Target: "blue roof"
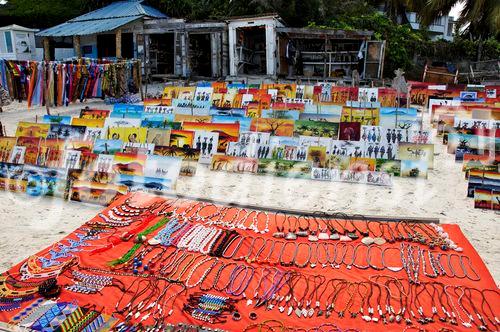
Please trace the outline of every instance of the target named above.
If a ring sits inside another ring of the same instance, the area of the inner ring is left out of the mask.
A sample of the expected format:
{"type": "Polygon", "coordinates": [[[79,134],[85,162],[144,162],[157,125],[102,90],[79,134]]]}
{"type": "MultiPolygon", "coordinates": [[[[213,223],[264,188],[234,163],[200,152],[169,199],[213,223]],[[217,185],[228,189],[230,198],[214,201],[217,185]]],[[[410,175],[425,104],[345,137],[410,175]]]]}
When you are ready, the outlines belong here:
{"type": "Polygon", "coordinates": [[[124,25],[144,17],[159,18],[168,18],[167,16],[156,9],[146,5],[142,4],[143,0],[135,0],[131,1],[121,1],[115,2],[107,6],[85,14],[53,27],[37,33],[38,36],[45,36],[56,37],[80,35],[89,35],[114,30],[124,25]]]}

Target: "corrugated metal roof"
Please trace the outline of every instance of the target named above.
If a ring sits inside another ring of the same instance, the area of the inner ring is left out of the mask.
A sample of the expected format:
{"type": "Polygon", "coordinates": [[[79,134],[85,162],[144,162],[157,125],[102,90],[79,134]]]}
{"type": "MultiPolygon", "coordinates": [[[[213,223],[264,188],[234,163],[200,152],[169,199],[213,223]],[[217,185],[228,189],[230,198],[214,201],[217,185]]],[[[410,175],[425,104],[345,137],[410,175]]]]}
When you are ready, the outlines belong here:
{"type": "Polygon", "coordinates": [[[113,18],[89,21],[81,21],[73,22],[69,21],[48,29],[47,29],[36,34],[38,36],[60,37],[67,36],[72,36],[79,35],[77,36],[89,35],[114,30],[126,24],[141,18],[141,16],[130,16],[132,17],[113,18]]]}
{"type": "Polygon", "coordinates": [[[61,24],[37,33],[38,36],[60,37],[64,36],[83,35],[89,35],[114,30],[124,25],[143,17],[160,18],[168,18],[167,16],[156,9],[142,4],[143,0],[121,1],[115,2],[107,6],[86,14],[80,16],[61,24]]]}

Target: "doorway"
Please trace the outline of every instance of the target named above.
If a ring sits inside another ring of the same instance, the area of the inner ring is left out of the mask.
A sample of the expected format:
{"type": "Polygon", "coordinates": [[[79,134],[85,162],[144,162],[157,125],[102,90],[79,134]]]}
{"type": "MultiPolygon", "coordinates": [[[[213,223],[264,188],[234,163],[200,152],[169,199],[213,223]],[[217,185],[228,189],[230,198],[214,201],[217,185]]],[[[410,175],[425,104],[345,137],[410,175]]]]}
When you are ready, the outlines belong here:
{"type": "Polygon", "coordinates": [[[150,34],[149,56],[150,66],[152,74],[167,75],[174,74],[174,68],[175,70],[174,62],[175,58],[174,45],[175,47],[174,38],[174,33],[166,33],[162,34],[150,34]]]}
{"type": "Polygon", "coordinates": [[[266,74],[267,70],[266,51],[266,42],[265,25],[259,26],[236,28],[236,50],[238,62],[237,69],[238,74],[242,74],[259,75],[266,74]]]}
{"type": "Polygon", "coordinates": [[[212,67],[211,54],[212,56],[211,41],[210,34],[206,33],[199,33],[195,34],[189,34],[189,67],[191,70],[191,76],[212,77],[212,67]]]}

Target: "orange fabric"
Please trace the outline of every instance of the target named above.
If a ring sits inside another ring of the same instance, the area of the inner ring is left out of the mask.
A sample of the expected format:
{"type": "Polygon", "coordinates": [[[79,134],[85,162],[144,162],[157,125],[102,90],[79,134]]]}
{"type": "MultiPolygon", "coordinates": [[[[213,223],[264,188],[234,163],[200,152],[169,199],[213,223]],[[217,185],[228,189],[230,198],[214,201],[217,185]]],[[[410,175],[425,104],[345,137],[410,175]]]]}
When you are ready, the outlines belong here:
{"type": "MultiPolygon", "coordinates": [[[[182,308],[190,294],[201,291],[197,286],[183,293],[175,301],[173,314],[166,321],[173,323],[182,322],[213,327],[233,331],[242,331],[247,325],[273,319],[281,321],[287,327],[312,327],[327,323],[334,323],[342,329],[347,328],[354,328],[363,331],[371,331],[383,329],[387,331],[401,331],[405,326],[404,322],[400,324],[365,323],[360,317],[354,319],[347,316],[341,319],[334,312],[328,320],[324,317],[298,318],[292,313],[291,317],[275,309],[268,311],[263,307],[255,308],[246,304],[246,298],[235,304],[242,317],[240,321],[233,321],[229,315],[226,323],[217,325],[203,324],[182,312],[182,308]],[[258,316],[257,320],[253,321],[249,319],[249,314],[253,310],[258,316]]],[[[82,251],[76,252],[80,266],[111,270],[107,263],[113,260],[119,258],[129,250],[134,244],[132,240],[126,241],[116,240],[126,231],[132,234],[136,234],[160,221],[161,217],[152,218],[148,217],[143,219],[147,225],[134,224],[103,235],[101,239],[89,242],[92,246],[82,247],[82,251]],[[107,249],[99,253],[94,251],[103,248],[107,249]]],[[[443,278],[431,279],[421,276],[422,281],[437,281],[453,285],[461,285],[483,289],[497,289],[495,282],[478,254],[465,237],[457,225],[441,225],[456,243],[464,249],[463,254],[469,256],[476,271],[482,278],[477,283],[467,279],[451,278],[443,278]]],[[[370,276],[379,275],[386,275],[399,278],[406,278],[406,273],[402,271],[396,273],[388,271],[362,270],[354,268],[348,269],[344,266],[338,269],[318,266],[314,268],[308,267],[301,269],[277,266],[280,270],[288,270],[295,269],[307,275],[323,275],[328,279],[339,278],[355,281],[367,281],[370,276]]],[[[113,313],[117,301],[122,297],[122,292],[116,287],[107,287],[102,290],[102,294],[84,295],[63,290],[60,297],[61,301],[76,301],[79,305],[94,304],[99,308],[104,307],[104,311],[109,314],[113,313]]],[[[143,206],[166,199],[155,196],[136,193],[134,197],[141,197],[143,206]]],[[[270,231],[265,235],[258,235],[250,231],[237,230],[240,234],[270,238],[277,229],[270,218],[270,231]]],[[[452,329],[451,325],[438,322],[423,326],[429,331],[436,331],[442,328],[452,329]]],[[[193,280],[197,280],[210,265],[210,261],[200,266],[193,274],[193,280]]],[[[65,272],[57,279],[60,285],[70,284],[70,272],[65,272]]],[[[19,311],[0,312],[0,320],[6,322],[19,311]]],[[[120,198],[102,212],[103,214],[114,206],[119,205],[134,194],[129,194],[120,198]]],[[[130,286],[136,277],[117,277],[126,287],[130,286]]],[[[250,298],[258,280],[254,278],[245,293],[250,298]]],[[[219,286],[228,281],[230,269],[224,269],[219,286]]],[[[425,293],[419,300],[430,310],[430,298],[425,293]]],[[[497,296],[491,303],[496,316],[500,315],[497,296]]],[[[8,270],[10,274],[17,276],[21,263],[8,270]]],[[[215,278],[213,269],[202,285],[206,285],[215,278]]],[[[463,331],[472,331],[458,324],[452,330],[463,331]]],[[[394,254],[386,259],[390,265],[393,256],[395,265],[397,250],[393,250],[394,254]]],[[[286,250],[285,261],[290,260],[292,254],[286,250]]],[[[385,244],[381,247],[391,246],[399,248],[399,243],[394,244],[385,244]]],[[[45,254],[54,246],[41,251],[38,256],[45,254]]],[[[211,214],[208,208],[203,210],[203,216],[211,214]]],[[[74,232],[64,239],[76,239],[74,232]]],[[[207,292],[213,294],[231,296],[213,291],[207,292]]],[[[220,259],[227,264],[235,260],[220,259]]],[[[298,261],[302,262],[308,257],[298,257],[298,261]]],[[[298,288],[303,292],[304,285],[299,283],[298,288]]],[[[379,255],[377,249],[374,253],[375,261],[379,255]]],[[[167,252],[175,251],[174,247],[168,247],[167,252]]],[[[256,270],[264,265],[253,264],[256,270]]],[[[171,291],[178,291],[181,287],[174,287],[171,291]]],[[[97,216],[90,221],[101,221],[97,216]]],[[[194,262],[199,262],[206,256],[202,256],[194,262]]],[[[171,305],[171,301],[166,308],[167,313],[171,305]]],[[[245,242],[244,247],[248,248],[249,243],[245,242]]],[[[375,224],[371,223],[370,227],[374,229],[375,224]]],[[[243,261],[236,261],[237,264],[243,264],[243,261]]],[[[68,243],[62,239],[61,243],[68,243]]],[[[480,302],[475,305],[480,307],[480,302]]],[[[363,223],[359,222],[360,228],[363,223]]],[[[127,295],[125,300],[131,296],[127,295]]],[[[24,307],[29,304],[25,302],[24,307]]]]}

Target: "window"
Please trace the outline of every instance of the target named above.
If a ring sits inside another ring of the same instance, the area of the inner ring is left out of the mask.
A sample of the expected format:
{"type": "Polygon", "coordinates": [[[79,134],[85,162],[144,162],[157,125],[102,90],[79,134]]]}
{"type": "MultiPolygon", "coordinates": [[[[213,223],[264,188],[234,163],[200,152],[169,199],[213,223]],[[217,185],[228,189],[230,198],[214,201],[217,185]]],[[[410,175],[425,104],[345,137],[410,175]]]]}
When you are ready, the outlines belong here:
{"type": "Polygon", "coordinates": [[[7,52],[8,53],[13,53],[13,49],[12,40],[11,32],[9,31],[5,31],[4,33],[6,46],[7,52]]]}

